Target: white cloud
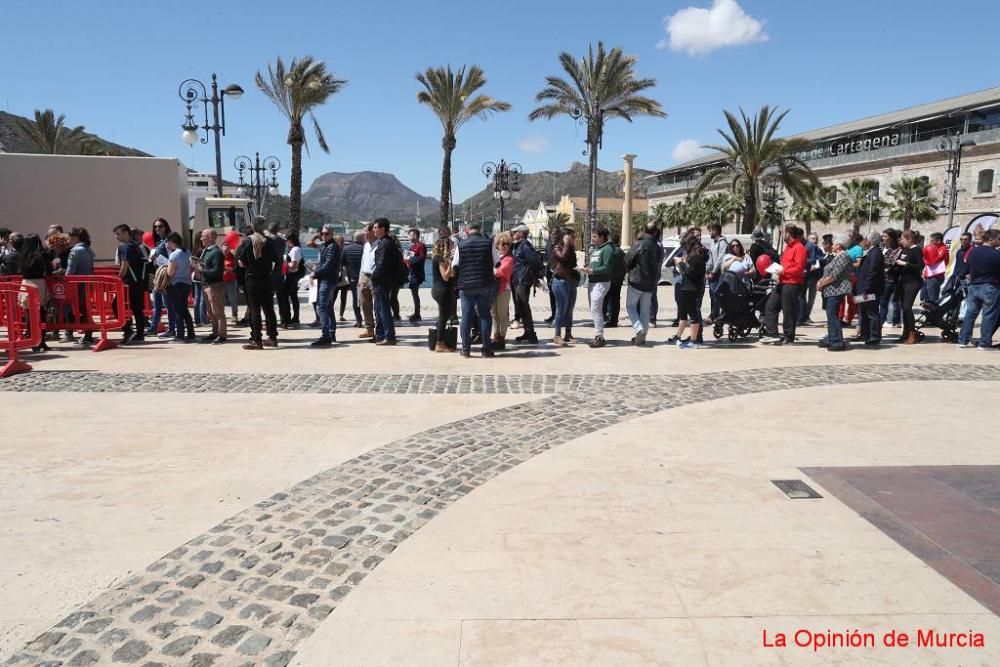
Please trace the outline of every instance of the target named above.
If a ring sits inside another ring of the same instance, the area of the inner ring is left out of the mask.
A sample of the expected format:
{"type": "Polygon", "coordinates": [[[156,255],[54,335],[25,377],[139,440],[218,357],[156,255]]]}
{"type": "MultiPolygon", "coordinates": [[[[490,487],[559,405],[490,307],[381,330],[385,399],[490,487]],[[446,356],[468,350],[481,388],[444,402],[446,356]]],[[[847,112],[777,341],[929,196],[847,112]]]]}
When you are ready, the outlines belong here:
{"type": "Polygon", "coordinates": [[[707,154],[709,150],[702,147],[701,142],[691,139],[682,139],[677,144],[672,151],[672,155],[673,159],[681,163],[688,161],[707,154]]]}
{"type": "Polygon", "coordinates": [[[664,20],[669,39],[661,39],[656,46],[661,49],[668,47],[674,51],[684,52],[690,55],[704,55],[720,48],[767,41],[769,37],[764,31],[764,23],[745,13],[736,0],[712,0],[711,8],[688,7],[678,11],[664,20]]]}
{"type": "Polygon", "coordinates": [[[550,146],[548,139],[535,136],[537,137],[528,137],[518,142],[518,146],[523,152],[532,153],[541,153],[546,151],[550,146]]]}

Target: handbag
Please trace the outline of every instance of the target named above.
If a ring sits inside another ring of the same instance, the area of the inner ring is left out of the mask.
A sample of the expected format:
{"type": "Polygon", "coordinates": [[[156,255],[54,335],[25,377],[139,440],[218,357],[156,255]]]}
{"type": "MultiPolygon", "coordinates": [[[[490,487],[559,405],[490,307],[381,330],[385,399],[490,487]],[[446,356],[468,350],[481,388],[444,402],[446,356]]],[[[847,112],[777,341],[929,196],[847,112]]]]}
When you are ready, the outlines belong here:
{"type": "Polygon", "coordinates": [[[337,284],[337,288],[349,286],[350,282],[346,271],[346,267],[342,266],[341,267],[339,278],[337,284]]]}

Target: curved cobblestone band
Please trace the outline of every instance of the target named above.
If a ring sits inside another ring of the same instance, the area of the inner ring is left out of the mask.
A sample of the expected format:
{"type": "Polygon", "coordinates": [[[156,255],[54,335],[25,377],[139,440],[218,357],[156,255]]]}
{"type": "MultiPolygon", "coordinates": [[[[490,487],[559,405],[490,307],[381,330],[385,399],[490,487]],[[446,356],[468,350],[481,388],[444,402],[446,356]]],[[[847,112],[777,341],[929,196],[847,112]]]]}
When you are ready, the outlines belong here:
{"type": "MultiPolygon", "coordinates": [[[[271,376],[276,387],[307,386],[318,392],[356,386],[379,387],[377,377],[399,378],[382,389],[395,392],[397,387],[439,393],[470,392],[505,386],[554,395],[447,424],[379,447],[295,485],[222,522],[76,610],[9,659],[5,665],[87,666],[97,664],[286,666],[299,646],[348,594],[402,542],[446,508],[491,479],[550,448],[625,421],[680,406],[739,395],[800,388],[894,381],[1000,381],[1000,365],[907,365],[828,366],[761,369],[740,374],[749,381],[734,382],[731,372],[678,376],[481,376],[466,378],[439,376],[301,376],[271,376]],[[512,424],[531,424],[533,429],[511,428],[512,424]]],[[[192,376],[112,375],[123,392],[152,383],[164,390],[199,391],[187,384],[192,376]],[[178,384],[166,390],[172,376],[178,384]]],[[[21,391],[55,390],[47,379],[38,384],[20,381],[21,391]]],[[[94,391],[116,391],[89,374],[73,381],[96,382],[94,391]]],[[[249,384],[235,384],[227,374],[223,387],[255,391],[249,384]]]]}

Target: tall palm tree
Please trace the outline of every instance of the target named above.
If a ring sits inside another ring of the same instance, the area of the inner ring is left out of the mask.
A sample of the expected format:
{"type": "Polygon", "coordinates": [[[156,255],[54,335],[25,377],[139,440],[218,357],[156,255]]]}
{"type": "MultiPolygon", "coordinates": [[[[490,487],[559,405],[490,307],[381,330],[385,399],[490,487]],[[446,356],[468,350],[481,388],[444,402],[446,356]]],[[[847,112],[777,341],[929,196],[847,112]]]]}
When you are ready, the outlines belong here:
{"type": "Polygon", "coordinates": [[[661,202],[654,207],[653,212],[654,218],[661,228],[677,229],[679,233],[691,220],[691,202],[689,198],[681,201],[676,201],[669,204],[661,202]]]}
{"type": "Polygon", "coordinates": [[[289,123],[287,142],[291,147],[292,154],[289,199],[289,230],[297,232],[301,221],[302,172],[302,147],[308,148],[303,123],[307,115],[311,120],[318,145],[324,152],[329,153],[329,148],[322,130],[313,112],[346,85],[348,81],[339,79],[327,70],[325,63],[314,60],[310,55],[299,59],[293,59],[288,68],[280,57],[273,63],[268,65],[268,78],[258,71],[255,78],[256,85],[276,106],[289,123]]]}
{"type": "Polygon", "coordinates": [[[596,223],[596,179],[599,149],[602,145],[605,121],[614,118],[621,118],[631,122],[637,116],[666,117],[660,103],[639,93],[657,85],[654,78],[638,79],[635,73],[636,56],[624,54],[619,46],[606,51],[603,42],[599,42],[596,53],[592,45],[587,55],[578,60],[565,51],[559,55],[559,61],[569,80],[555,76],[546,77],[547,86],[536,95],[536,101],[543,104],[528,114],[531,121],[542,118],[551,119],[562,114],[586,121],[590,181],[588,191],[588,223],[592,230],[596,223]]]}
{"type": "Polygon", "coordinates": [[[842,185],[839,191],[840,195],[833,209],[834,215],[843,223],[852,224],[853,231],[858,232],[862,224],[869,222],[875,223],[880,219],[882,210],[889,205],[878,197],[878,182],[874,180],[854,178],[842,185]]]}
{"type": "Polygon", "coordinates": [[[510,104],[485,95],[475,93],[487,83],[483,70],[475,65],[461,67],[457,72],[453,72],[450,65],[446,67],[430,68],[415,75],[417,80],[425,89],[417,92],[417,101],[430,107],[441,122],[444,132],[442,143],[444,154],[442,173],[440,205],[441,224],[448,224],[452,196],[451,187],[451,157],[457,143],[456,134],[459,128],[474,118],[486,118],[492,113],[510,110],[510,104]]]}
{"type": "Polygon", "coordinates": [[[803,139],[781,139],[774,136],[788,111],[780,112],[766,105],[750,118],[741,108],[741,119],[737,119],[730,111],[724,111],[730,132],[718,129],[726,145],[705,146],[723,154],[723,162],[705,172],[696,186],[694,192],[696,196],[719,180],[728,179],[734,193],[742,192],[744,198],[742,232],[747,233],[757,224],[761,194],[761,184],[764,174],[773,172],[783,187],[794,195],[802,191],[804,184],[818,185],[818,180],[809,167],[796,154],[808,148],[809,142],[803,139]]]}
{"type": "Polygon", "coordinates": [[[938,212],[938,206],[930,197],[931,185],[927,177],[904,177],[889,186],[889,195],[892,199],[892,206],[889,213],[891,220],[903,220],[903,230],[909,230],[913,221],[922,222],[927,222],[935,219],[938,212]]]}
{"type": "Polygon", "coordinates": [[[806,234],[810,234],[812,230],[812,223],[816,222],[829,223],[831,216],[831,207],[829,200],[830,188],[807,185],[800,194],[796,196],[790,209],[790,213],[794,220],[804,223],[806,234]]]}
{"type": "Polygon", "coordinates": [[[83,126],[78,126],[71,128],[65,127],[65,115],[60,114],[57,118],[52,109],[38,110],[34,111],[34,122],[26,119],[15,118],[15,125],[20,135],[34,146],[37,152],[47,154],[70,154],[93,153],[97,142],[85,132],[83,126]]]}

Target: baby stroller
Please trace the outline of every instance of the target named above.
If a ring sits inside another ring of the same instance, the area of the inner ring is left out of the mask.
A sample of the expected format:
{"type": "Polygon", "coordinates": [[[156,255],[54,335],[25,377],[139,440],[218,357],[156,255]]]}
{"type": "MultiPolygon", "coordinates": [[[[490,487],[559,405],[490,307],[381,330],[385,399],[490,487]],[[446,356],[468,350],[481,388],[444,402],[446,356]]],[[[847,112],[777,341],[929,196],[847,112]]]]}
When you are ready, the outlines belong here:
{"type": "Polygon", "coordinates": [[[723,272],[717,290],[717,296],[720,306],[720,316],[714,321],[713,333],[716,339],[722,338],[728,326],[728,338],[730,342],[735,342],[741,338],[747,338],[754,329],[758,329],[761,325],[760,321],[755,314],[755,305],[752,288],[736,274],[731,272],[723,272]]]}
{"type": "Polygon", "coordinates": [[[922,302],[920,311],[915,314],[915,324],[919,340],[924,340],[924,333],[920,330],[925,326],[940,327],[942,341],[949,342],[957,342],[959,333],[962,323],[962,306],[967,294],[967,285],[961,281],[949,281],[937,302],[922,302]]]}

